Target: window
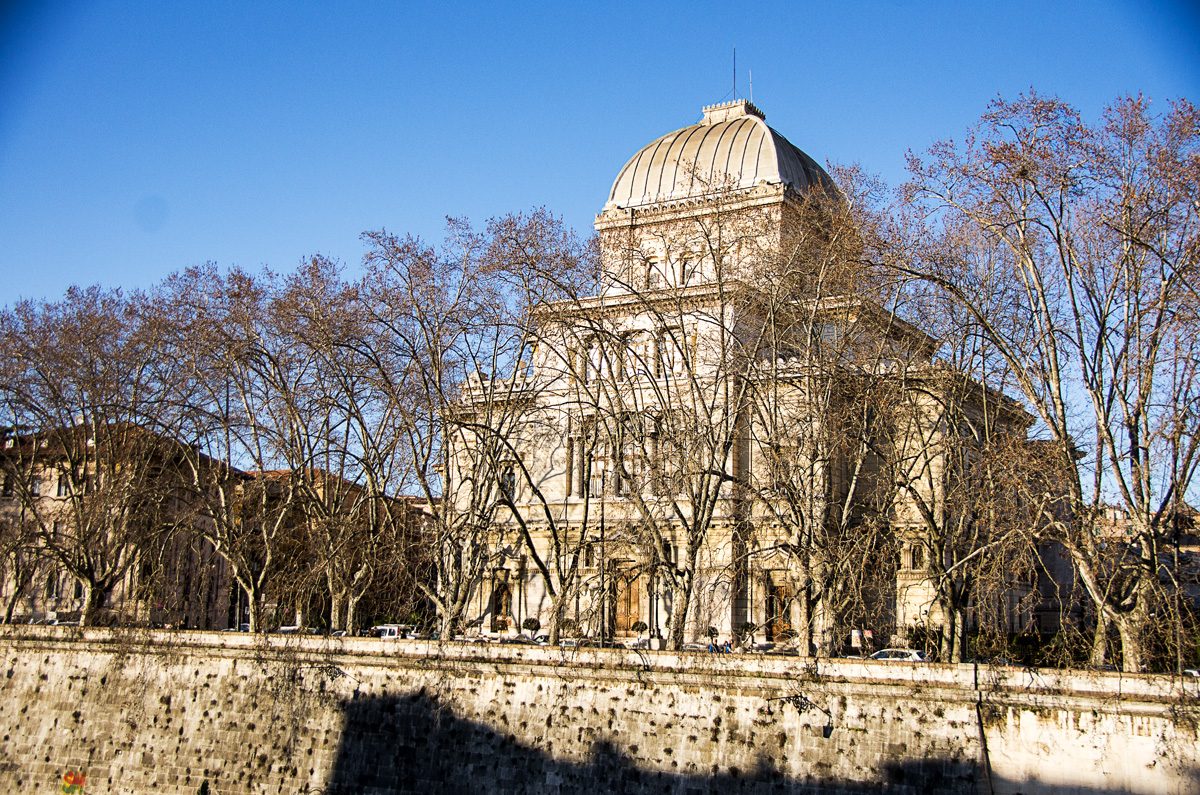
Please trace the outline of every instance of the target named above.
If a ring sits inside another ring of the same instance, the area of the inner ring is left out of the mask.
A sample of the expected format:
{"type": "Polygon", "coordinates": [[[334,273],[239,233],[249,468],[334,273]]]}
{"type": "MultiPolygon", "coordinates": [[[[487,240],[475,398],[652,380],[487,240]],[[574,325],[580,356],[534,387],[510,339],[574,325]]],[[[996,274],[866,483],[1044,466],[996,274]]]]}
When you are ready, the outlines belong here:
{"type": "Polygon", "coordinates": [[[593,450],[591,458],[589,492],[593,496],[605,495],[607,486],[607,471],[608,459],[607,452],[603,443],[597,443],[593,450]]]}
{"type": "Polygon", "coordinates": [[[629,379],[651,375],[655,369],[654,360],[654,345],[653,335],[646,331],[637,331],[626,335],[623,339],[623,349],[622,378],[629,379]]]}
{"type": "Polygon", "coordinates": [[[799,451],[796,446],[776,443],[766,443],[764,449],[769,465],[769,474],[771,487],[777,491],[786,491],[800,484],[803,480],[798,477],[801,468],[798,459],[799,451]]]}
{"type": "Polygon", "coordinates": [[[613,472],[613,493],[626,497],[632,489],[642,489],[647,469],[645,444],[653,439],[646,429],[653,426],[653,420],[640,412],[624,412],[620,419],[618,447],[620,452],[620,468],[613,472]]]}
{"type": "Polygon", "coordinates": [[[70,493],[70,481],[67,473],[61,472],[58,477],[56,495],[58,497],[67,497],[70,493]]]}
{"type": "Polygon", "coordinates": [[[599,339],[593,338],[587,342],[586,348],[587,352],[583,364],[583,383],[590,383],[604,376],[608,369],[606,365],[606,353],[599,339]]]}
{"type": "Polygon", "coordinates": [[[669,378],[673,377],[677,372],[679,363],[679,340],[682,335],[681,329],[675,328],[673,329],[664,329],[658,334],[656,365],[656,375],[660,377],[669,378]]]}
{"type": "Polygon", "coordinates": [[[31,477],[29,489],[32,496],[40,496],[41,488],[41,478],[37,474],[31,477]]]}
{"type": "Polygon", "coordinates": [[[665,378],[679,377],[687,372],[696,354],[696,336],[695,331],[688,333],[681,327],[673,327],[660,330],[657,342],[656,375],[665,378]]]}
{"type": "Polygon", "coordinates": [[[925,551],[923,546],[919,543],[913,543],[910,548],[910,568],[916,570],[925,568],[925,551]]]}
{"type": "Polygon", "coordinates": [[[658,289],[664,286],[663,274],[659,260],[654,257],[647,257],[645,270],[646,276],[645,285],[651,289],[658,289]]]}
{"type": "Polygon", "coordinates": [[[697,265],[695,260],[690,257],[682,257],[679,261],[679,285],[684,286],[688,285],[695,278],[697,265]]]}
{"type": "Polygon", "coordinates": [[[15,491],[15,476],[10,473],[6,473],[3,478],[2,495],[5,498],[13,498],[15,491]]]}
{"type": "Polygon", "coordinates": [[[575,478],[576,439],[572,436],[568,436],[566,443],[566,463],[564,475],[565,479],[564,493],[568,496],[574,496],[575,478]]]}

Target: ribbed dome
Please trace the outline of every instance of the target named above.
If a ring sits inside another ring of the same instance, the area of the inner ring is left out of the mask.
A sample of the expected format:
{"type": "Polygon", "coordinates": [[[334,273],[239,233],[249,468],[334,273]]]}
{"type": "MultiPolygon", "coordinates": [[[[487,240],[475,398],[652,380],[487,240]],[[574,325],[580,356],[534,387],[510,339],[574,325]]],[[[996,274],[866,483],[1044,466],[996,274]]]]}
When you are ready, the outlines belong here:
{"type": "Polygon", "coordinates": [[[815,161],[766,124],[764,114],[748,100],[735,101],[703,108],[704,116],[699,123],[665,135],[646,145],[631,157],[615,179],[606,207],[628,207],[705,195],[717,187],[747,188],[760,184],[783,184],[801,193],[814,184],[833,186],[830,177],[815,161]]]}

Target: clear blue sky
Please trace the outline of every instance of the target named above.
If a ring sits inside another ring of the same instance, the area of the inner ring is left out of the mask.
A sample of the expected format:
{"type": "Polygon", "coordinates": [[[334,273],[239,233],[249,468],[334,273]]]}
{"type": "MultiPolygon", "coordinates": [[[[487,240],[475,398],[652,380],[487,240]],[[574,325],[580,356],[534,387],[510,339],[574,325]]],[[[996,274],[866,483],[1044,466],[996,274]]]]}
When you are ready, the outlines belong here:
{"type": "Polygon", "coordinates": [[[1065,98],[1092,116],[1117,95],[1140,91],[1158,101],[1181,97],[1200,101],[1200,13],[1187,2],[865,2],[845,11],[836,3],[389,3],[111,2],[1,5],[0,9],[0,305],[25,297],[55,297],[73,283],[145,287],[173,271],[203,261],[291,270],[307,254],[324,253],[354,266],[362,256],[361,231],[383,227],[437,239],[447,214],[482,219],[543,204],[586,233],[624,159],[653,137],[696,121],[702,105],[728,98],[732,88],[731,52],[736,46],[739,94],[753,93],[772,125],[820,162],[859,163],[896,185],[903,177],[903,153],[962,133],[996,94],[1012,97],[1031,87],[1065,98]]]}

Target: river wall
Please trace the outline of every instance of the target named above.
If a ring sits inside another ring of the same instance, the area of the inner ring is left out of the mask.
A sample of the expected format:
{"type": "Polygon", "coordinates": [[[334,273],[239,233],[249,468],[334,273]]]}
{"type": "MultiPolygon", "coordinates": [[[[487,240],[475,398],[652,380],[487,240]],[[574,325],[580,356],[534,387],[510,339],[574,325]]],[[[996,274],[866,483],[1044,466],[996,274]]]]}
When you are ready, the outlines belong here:
{"type": "Polygon", "coordinates": [[[405,641],[46,627],[9,627],[0,632],[0,792],[153,793],[296,793],[332,795],[397,792],[542,793],[611,792],[1080,793],[1200,793],[1200,682],[1175,678],[951,665],[803,660],[787,657],[405,641]]]}

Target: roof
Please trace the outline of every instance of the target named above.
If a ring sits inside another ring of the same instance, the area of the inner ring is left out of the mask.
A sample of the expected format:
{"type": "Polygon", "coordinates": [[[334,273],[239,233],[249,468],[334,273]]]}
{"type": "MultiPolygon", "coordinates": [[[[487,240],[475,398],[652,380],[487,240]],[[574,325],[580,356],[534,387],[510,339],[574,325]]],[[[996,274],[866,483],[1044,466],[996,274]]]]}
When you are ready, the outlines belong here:
{"type": "Polygon", "coordinates": [[[814,160],[765,123],[765,114],[748,100],[735,101],[704,107],[702,121],[660,137],[638,150],[627,162],[614,181],[606,207],[629,207],[700,196],[728,188],[741,189],[763,184],[783,185],[801,193],[815,185],[833,186],[831,178],[814,160]]]}

